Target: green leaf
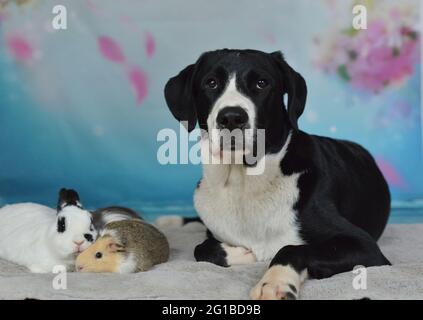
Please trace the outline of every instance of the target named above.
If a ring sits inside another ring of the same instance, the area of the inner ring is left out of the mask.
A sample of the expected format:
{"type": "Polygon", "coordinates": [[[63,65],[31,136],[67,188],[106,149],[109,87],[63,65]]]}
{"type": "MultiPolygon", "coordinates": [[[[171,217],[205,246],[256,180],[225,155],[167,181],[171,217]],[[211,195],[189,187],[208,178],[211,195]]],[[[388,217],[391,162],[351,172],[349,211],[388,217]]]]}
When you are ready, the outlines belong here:
{"type": "Polygon", "coordinates": [[[345,29],[341,32],[344,34],[351,37],[355,37],[359,32],[361,30],[356,29],[352,27],[351,28],[345,29]]]}
{"type": "Polygon", "coordinates": [[[337,70],[338,75],[343,79],[346,81],[350,81],[351,79],[351,78],[348,72],[346,65],[340,65],[337,70]]]}
{"type": "Polygon", "coordinates": [[[418,36],[418,33],[415,31],[410,31],[407,35],[413,40],[417,40],[418,36]]]}
{"type": "Polygon", "coordinates": [[[396,57],[400,55],[400,49],[398,47],[394,47],[392,50],[392,53],[394,57],[396,57]]]}

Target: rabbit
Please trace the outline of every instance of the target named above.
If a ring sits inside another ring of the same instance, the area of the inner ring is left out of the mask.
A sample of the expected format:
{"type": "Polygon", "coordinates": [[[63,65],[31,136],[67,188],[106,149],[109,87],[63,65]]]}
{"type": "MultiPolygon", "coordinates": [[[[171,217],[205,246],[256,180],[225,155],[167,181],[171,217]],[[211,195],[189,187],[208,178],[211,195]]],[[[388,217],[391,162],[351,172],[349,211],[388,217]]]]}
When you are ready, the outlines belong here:
{"type": "Polygon", "coordinates": [[[113,222],[106,224],[100,236],[95,243],[77,257],[75,270],[78,272],[103,272],[130,273],[142,271],[147,271],[155,265],[166,262],[169,258],[169,244],[165,236],[157,229],[153,226],[141,220],[123,220],[113,222]]]}
{"type": "Polygon", "coordinates": [[[133,210],[129,208],[116,206],[110,206],[112,207],[107,207],[95,210],[92,213],[94,225],[98,232],[101,232],[106,224],[114,221],[118,221],[130,219],[142,220],[142,217],[138,213],[133,210]]]}
{"type": "Polygon", "coordinates": [[[56,265],[61,265],[72,271],[74,267],[74,262],[77,254],[88,248],[96,239],[98,234],[93,225],[91,213],[83,209],[76,191],[62,188],[59,193],[59,198],[56,210],[46,206],[34,203],[23,203],[7,205],[0,209],[0,258],[25,266],[33,273],[51,273],[56,265]]]}

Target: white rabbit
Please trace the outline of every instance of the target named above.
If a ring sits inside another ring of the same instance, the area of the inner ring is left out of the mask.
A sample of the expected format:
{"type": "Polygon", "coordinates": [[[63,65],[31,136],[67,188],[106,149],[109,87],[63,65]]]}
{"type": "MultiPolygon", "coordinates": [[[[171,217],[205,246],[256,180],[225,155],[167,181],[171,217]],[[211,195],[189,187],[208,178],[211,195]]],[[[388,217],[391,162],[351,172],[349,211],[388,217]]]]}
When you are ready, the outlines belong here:
{"type": "Polygon", "coordinates": [[[25,266],[32,272],[41,273],[52,272],[54,267],[58,265],[73,268],[76,255],[87,248],[96,240],[97,234],[92,222],[92,217],[89,211],[82,209],[78,194],[74,190],[60,189],[57,210],[41,205],[33,203],[26,203],[7,205],[0,209],[0,258],[25,266]]]}

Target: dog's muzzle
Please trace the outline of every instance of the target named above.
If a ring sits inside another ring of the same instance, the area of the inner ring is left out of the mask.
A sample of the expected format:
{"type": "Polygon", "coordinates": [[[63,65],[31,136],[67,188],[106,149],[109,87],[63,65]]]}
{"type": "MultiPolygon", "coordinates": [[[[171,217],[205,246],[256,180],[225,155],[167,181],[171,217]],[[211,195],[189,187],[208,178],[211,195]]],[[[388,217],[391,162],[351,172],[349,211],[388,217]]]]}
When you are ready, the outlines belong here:
{"type": "Polygon", "coordinates": [[[234,106],[232,107],[225,107],[220,110],[217,116],[216,121],[216,126],[219,131],[220,147],[221,150],[240,150],[244,149],[245,145],[245,130],[250,127],[249,122],[249,117],[246,111],[242,108],[238,106],[234,106]]]}

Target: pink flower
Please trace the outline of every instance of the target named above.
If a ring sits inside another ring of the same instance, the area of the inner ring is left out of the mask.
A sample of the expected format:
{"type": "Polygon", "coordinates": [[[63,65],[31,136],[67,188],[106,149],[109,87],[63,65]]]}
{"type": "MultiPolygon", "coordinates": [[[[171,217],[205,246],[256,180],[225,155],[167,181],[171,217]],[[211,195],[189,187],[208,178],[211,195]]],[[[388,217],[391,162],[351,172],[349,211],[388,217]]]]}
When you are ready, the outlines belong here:
{"type": "Polygon", "coordinates": [[[385,30],[380,28],[380,25],[372,25],[368,27],[370,32],[359,41],[357,50],[358,54],[356,59],[347,65],[347,69],[351,79],[352,85],[357,88],[378,92],[390,83],[402,81],[413,73],[413,68],[418,59],[419,43],[414,39],[403,39],[403,45],[399,48],[388,46],[388,41],[380,41],[386,39],[388,35],[385,30]],[[360,52],[359,48],[366,48],[360,52]]]}
{"type": "Polygon", "coordinates": [[[7,45],[11,54],[13,55],[15,59],[22,62],[23,61],[27,61],[31,59],[33,54],[33,50],[32,47],[28,41],[24,38],[20,36],[16,35],[17,36],[11,36],[7,38],[7,45]]]}
{"type": "MultiPolygon", "coordinates": [[[[329,73],[336,73],[343,79],[351,83],[353,87],[364,91],[379,92],[390,84],[404,82],[414,71],[414,66],[419,60],[419,34],[411,28],[403,25],[390,25],[390,30],[382,19],[369,22],[367,30],[356,31],[352,29],[339,32],[331,39],[325,39],[328,44],[327,50],[321,55],[317,62],[318,67],[329,73]]],[[[396,15],[401,13],[398,11],[392,11],[391,14],[396,15]]]]}

